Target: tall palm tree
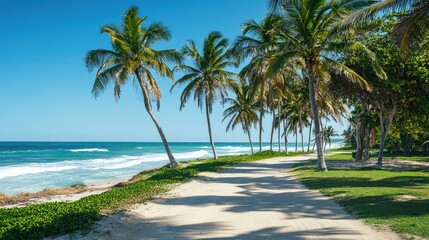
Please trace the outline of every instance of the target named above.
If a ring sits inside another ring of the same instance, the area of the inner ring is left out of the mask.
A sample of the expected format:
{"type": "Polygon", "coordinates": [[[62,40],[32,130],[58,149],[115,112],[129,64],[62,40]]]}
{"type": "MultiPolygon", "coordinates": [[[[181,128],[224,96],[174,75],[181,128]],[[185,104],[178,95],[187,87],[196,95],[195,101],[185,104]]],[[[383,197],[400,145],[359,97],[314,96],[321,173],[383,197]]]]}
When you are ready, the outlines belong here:
{"type": "Polygon", "coordinates": [[[164,145],[167,154],[170,161],[170,166],[175,167],[178,165],[170,149],[163,131],[152,111],[152,100],[156,101],[158,109],[160,104],[161,92],[151,70],[160,75],[173,79],[173,73],[165,62],[180,62],[180,54],[174,50],[155,50],[153,47],[154,44],[163,40],[169,40],[172,36],[165,26],[159,23],[153,23],[148,26],[142,26],[147,17],[138,17],[138,7],[132,6],[124,13],[122,25],[106,25],[101,28],[101,32],[110,36],[111,40],[111,50],[101,49],[93,50],[88,52],[85,57],[86,66],[90,71],[98,68],[92,90],[92,94],[96,97],[105,90],[108,84],[114,83],[114,95],[117,101],[120,96],[122,86],[126,84],[131,77],[136,77],[138,83],[142,92],[145,108],[156,127],[164,145]]]}
{"type": "Polygon", "coordinates": [[[369,21],[380,15],[396,11],[407,11],[404,16],[400,17],[398,23],[393,30],[392,37],[399,43],[400,47],[403,51],[407,52],[414,48],[418,47],[423,41],[426,34],[429,30],[429,1],[425,0],[381,0],[372,5],[355,12],[343,21],[341,25],[353,25],[369,21]]]}
{"type": "MultiPolygon", "coordinates": [[[[354,71],[342,63],[336,60],[333,56],[337,56],[350,48],[358,48],[367,53],[372,59],[375,64],[376,62],[373,54],[369,54],[369,50],[361,44],[350,40],[344,41],[344,35],[348,33],[337,27],[341,21],[354,12],[369,5],[372,1],[360,0],[269,0],[270,5],[274,8],[282,7],[283,19],[283,27],[276,32],[283,38],[281,50],[276,57],[271,58],[273,62],[269,71],[271,73],[277,72],[290,58],[294,58],[301,66],[304,75],[308,85],[310,102],[314,124],[318,160],[317,165],[318,170],[327,171],[327,167],[324,158],[316,90],[314,86],[329,82],[331,77],[331,71],[345,79],[358,84],[361,88],[368,89],[370,88],[366,81],[354,71]]],[[[377,68],[379,75],[385,77],[381,69],[377,68]]]]}
{"type": "MultiPolygon", "coordinates": [[[[263,103],[265,99],[265,94],[267,87],[267,83],[269,80],[266,75],[267,65],[275,46],[275,40],[276,36],[273,31],[280,23],[280,17],[276,15],[269,15],[260,23],[258,23],[254,20],[250,20],[243,24],[242,30],[243,34],[237,38],[233,45],[232,52],[236,55],[239,60],[241,60],[247,57],[251,57],[250,63],[241,70],[240,75],[245,78],[250,80],[253,87],[252,91],[254,95],[259,94],[259,100],[263,103]]],[[[263,116],[265,112],[264,108],[265,104],[260,104],[259,127],[259,151],[262,151],[263,116]]]]}
{"type": "Polygon", "coordinates": [[[233,89],[236,95],[236,98],[227,98],[226,102],[232,104],[223,113],[224,117],[223,121],[227,119],[227,118],[231,118],[227,126],[226,130],[228,131],[229,129],[233,130],[240,123],[245,134],[247,133],[252,154],[254,153],[250,130],[252,126],[255,127],[258,122],[258,116],[257,112],[259,109],[259,104],[251,94],[250,91],[251,88],[245,81],[241,80],[239,86],[234,87],[233,89]]]}
{"type": "Polygon", "coordinates": [[[179,64],[175,69],[184,71],[185,75],[175,82],[172,89],[178,85],[187,84],[181,95],[181,104],[180,109],[182,109],[193,92],[194,98],[198,102],[198,107],[202,108],[204,102],[210,142],[215,160],[217,156],[213,139],[210,118],[212,111],[212,107],[219,93],[221,98],[221,102],[224,103],[228,88],[234,85],[234,80],[235,74],[225,69],[236,64],[231,59],[231,55],[227,48],[228,46],[228,40],[222,36],[220,32],[215,31],[209,33],[204,40],[203,49],[201,53],[198,50],[195,42],[191,40],[181,49],[181,54],[193,60],[193,65],[179,64]]]}

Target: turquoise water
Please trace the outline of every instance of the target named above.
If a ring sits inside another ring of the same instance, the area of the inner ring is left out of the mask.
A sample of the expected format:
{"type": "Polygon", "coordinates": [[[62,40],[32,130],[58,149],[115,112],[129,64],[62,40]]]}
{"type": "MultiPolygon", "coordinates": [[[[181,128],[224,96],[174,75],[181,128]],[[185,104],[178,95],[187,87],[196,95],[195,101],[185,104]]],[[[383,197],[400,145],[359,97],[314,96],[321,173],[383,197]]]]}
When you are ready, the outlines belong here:
{"type": "MultiPolygon", "coordinates": [[[[163,147],[162,143],[130,143],[82,142],[0,142],[0,192],[11,194],[22,192],[36,192],[48,188],[66,187],[76,184],[93,185],[126,179],[143,170],[158,167],[169,163],[163,147]]],[[[188,143],[170,143],[171,149],[177,161],[208,158],[212,157],[210,143],[188,143]]],[[[251,153],[248,143],[215,143],[218,155],[230,155],[251,153]]],[[[341,146],[341,139],[333,142],[333,148],[341,146]]],[[[294,143],[290,143],[288,147],[289,151],[293,151],[295,147],[294,143]]],[[[269,149],[268,144],[264,143],[264,149],[269,149]]],[[[274,145],[274,150],[278,150],[278,145],[274,145]]]]}

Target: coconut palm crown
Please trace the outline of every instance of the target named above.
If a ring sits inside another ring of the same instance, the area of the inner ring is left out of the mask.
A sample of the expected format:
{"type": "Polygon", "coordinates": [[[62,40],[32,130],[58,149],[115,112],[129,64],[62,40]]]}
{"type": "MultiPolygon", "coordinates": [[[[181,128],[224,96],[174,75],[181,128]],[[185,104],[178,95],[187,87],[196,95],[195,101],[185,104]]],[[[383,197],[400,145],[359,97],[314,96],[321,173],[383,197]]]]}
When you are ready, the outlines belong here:
{"type": "Polygon", "coordinates": [[[180,98],[181,102],[180,109],[183,109],[188,99],[192,96],[197,103],[200,109],[205,105],[205,109],[209,135],[211,145],[213,152],[214,158],[218,159],[213,141],[210,119],[210,115],[212,112],[212,107],[219,95],[223,104],[227,95],[227,89],[234,85],[234,79],[237,75],[225,69],[231,66],[235,66],[235,62],[231,60],[231,55],[228,49],[228,40],[221,35],[217,30],[209,33],[204,40],[202,52],[199,52],[195,42],[190,39],[181,51],[182,55],[189,58],[193,61],[193,65],[180,64],[174,69],[183,71],[184,75],[174,83],[172,89],[176,86],[186,84],[180,98]]]}
{"type": "Polygon", "coordinates": [[[244,133],[247,133],[248,137],[252,155],[253,153],[253,147],[250,132],[251,127],[255,127],[259,120],[257,112],[258,111],[260,102],[255,100],[250,91],[251,87],[243,80],[241,80],[239,85],[233,88],[236,98],[227,98],[225,101],[231,105],[223,113],[224,117],[223,121],[230,118],[225,131],[234,130],[237,125],[241,125],[244,133]]]}
{"type": "Polygon", "coordinates": [[[371,4],[371,1],[357,0],[270,0],[269,2],[273,8],[277,7],[281,4],[283,23],[282,28],[277,30],[282,39],[279,54],[272,58],[272,62],[268,71],[272,73],[278,72],[289,62],[291,58],[295,60],[304,75],[309,87],[309,92],[310,102],[315,129],[318,162],[317,166],[319,170],[327,171],[326,165],[323,154],[323,150],[321,134],[319,110],[317,100],[321,101],[321,96],[317,89],[325,85],[330,81],[332,72],[343,79],[354,83],[369,91],[370,87],[367,83],[361,76],[341,62],[337,61],[336,56],[339,56],[349,49],[358,49],[366,53],[368,57],[372,59],[376,70],[380,77],[385,77],[384,73],[377,63],[375,55],[366,48],[363,44],[351,40],[347,38],[348,32],[341,30],[338,26],[341,21],[354,12],[371,4]]]}
{"type": "Polygon", "coordinates": [[[378,1],[373,1],[375,3],[367,7],[355,12],[342,21],[341,25],[345,26],[365,23],[384,14],[390,13],[396,11],[406,11],[405,15],[401,16],[398,23],[394,28],[391,36],[396,40],[400,47],[404,52],[408,52],[419,47],[420,46],[429,30],[429,1],[425,0],[380,0],[378,1]]]}
{"type": "Polygon", "coordinates": [[[117,102],[120,97],[122,87],[127,83],[129,79],[135,77],[142,92],[145,108],[155,125],[164,144],[165,149],[170,161],[170,167],[176,167],[177,163],[169,148],[168,143],[164,134],[152,111],[152,100],[156,102],[158,109],[160,104],[161,92],[152,71],[163,77],[167,77],[173,79],[173,71],[167,66],[167,62],[172,62],[176,63],[180,62],[180,54],[174,50],[155,50],[152,46],[158,42],[171,39],[171,34],[165,26],[159,23],[153,23],[148,26],[142,26],[147,17],[138,17],[138,8],[134,6],[128,9],[124,15],[120,26],[109,24],[101,27],[101,32],[110,36],[111,50],[101,49],[93,50],[88,52],[85,57],[86,66],[90,71],[97,69],[95,80],[92,90],[92,94],[97,98],[100,93],[104,92],[109,84],[114,84],[114,95],[117,102]]]}

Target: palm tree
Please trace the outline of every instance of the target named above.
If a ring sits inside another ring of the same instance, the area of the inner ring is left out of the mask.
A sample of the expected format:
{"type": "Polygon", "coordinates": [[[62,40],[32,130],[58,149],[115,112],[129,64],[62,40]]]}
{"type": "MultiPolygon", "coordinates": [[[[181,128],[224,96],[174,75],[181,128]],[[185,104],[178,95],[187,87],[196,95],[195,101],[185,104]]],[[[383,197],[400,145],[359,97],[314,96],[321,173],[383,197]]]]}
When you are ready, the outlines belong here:
{"type": "Polygon", "coordinates": [[[178,80],[171,89],[178,85],[187,84],[181,95],[181,104],[180,109],[183,109],[189,97],[194,93],[194,100],[198,102],[198,107],[202,108],[203,103],[205,103],[205,109],[210,142],[215,160],[217,156],[212,136],[210,117],[212,111],[212,107],[217,98],[218,92],[221,98],[221,102],[224,103],[228,88],[234,85],[234,80],[235,74],[225,69],[236,64],[230,60],[231,55],[227,48],[228,44],[228,40],[224,38],[220,32],[215,31],[209,33],[204,40],[203,50],[200,54],[198,50],[195,42],[191,40],[183,47],[181,51],[182,55],[186,56],[193,60],[193,66],[182,64],[178,65],[175,69],[184,71],[185,75],[178,80]]]}
{"type": "Polygon", "coordinates": [[[406,52],[420,45],[423,41],[425,36],[429,29],[429,1],[425,0],[382,0],[370,6],[355,12],[345,19],[342,23],[344,26],[362,23],[369,21],[383,14],[396,11],[407,11],[404,16],[400,17],[398,23],[393,29],[392,36],[399,44],[401,49],[406,52]]]}
{"type": "Polygon", "coordinates": [[[122,86],[126,84],[131,77],[135,76],[142,92],[145,108],[156,127],[164,145],[167,154],[170,161],[170,166],[174,168],[178,165],[170,150],[169,146],[163,131],[152,111],[152,100],[156,101],[158,109],[160,104],[161,92],[156,81],[151,71],[155,72],[161,76],[173,79],[173,73],[165,62],[180,62],[180,54],[174,50],[156,50],[152,48],[154,44],[163,40],[169,40],[172,36],[165,26],[159,23],[153,23],[147,27],[142,25],[147,17],[138,17],[138,7],[132,6],[124,13],[122,25],[106,25],[101,28],[101,32],[107,34],[111,37],[111,50],[101,49],[93,50],[88,52],[85,57],[86,67],[91,71],[98,68],[92,90],[92,94],[97,98],[106,88],[108,84],[113,83],[115,100],[119,100],[122,86]]]}
{"type": "Polygon", "coordinates": [[[294,136],[295,134],[296,140],[295,147],[297,153],[298,143],[298,132],[300,133],[301,137],[301,151],[304,152],[303,133],[303,127],[308,125],[309,124],[304,102],[299,93],[297,96],[291,98],[285,106],[284,104],[284,111],[285,116],[288,116],[288,120],[289,126],[290,131],[295,131],[294,136]]]}
{"type": "MultiPolygon", "coordinates": [[[[251,57],[252,58],[249,64],[243,68],[240,74],[243,78],[250,79],[251,82],[253,95],[259,94],[260,103],[264,103],[268,79],[266,75],[266,71],[268,67],[268,62],[275,46],[275,40],[276,36],[273,31],[280,23],[280,17],[276,15],[268,15],[261,23],[251,20],[243,24],[243,35],[237,38],[233,45],[232,52],[236,55],[239,60],[241,60],[247,57],[251,57]]],[[[265,104],[260,104],[259,127],[259,151],[262,151],[263,116],[265,112],[264,108],[265,104]]]]}
{"type": "Polygon", "coordinates": [[[227,98],[226,102],[232,104],[223,113],[224,117],[223,121],[227,119],[227,118],[231,118],[227,126],[226,130],[228,131],[229,129],[233,130],[240,123],[245,134],[247,133],[251,150],[251,154],[254,154],[250,130],[252,126],[255,127],[258,121],[258,116],[257,112],[259,108],[258,100],[257,102],[250,93],[250,87],[245,81],[241,80],[239,86],[233,88],[236,95],[235,99],[231,98],[227,98]]]}
{"type": "Polygon", "coordinates": [[[332,126],[327,126],[329,127],[325,127],[324,130],[325,145],[324,148],[326,152],[326,148],[328,142],[329,144],[330,149],[331,147],[331,138],[334,136],[339,136],[332,126]]]}
{"type": "MultiPolygon", "coordinates": [[[[329,82],[331,77],[332,72],[338,75],[343,79],[353,82],[365,89],[370,88],[366,81],[354,71],[342,63],[332,57],[337,56],[350,48],[361,49],[371,57],[376,67],[374,54],[369,54],[369,50],[361,44],[350,40],[344,41],[344,35],[348,33],[337,27],[341,20],[356,11],[370,4],[370,1],[356,0],[271,0],[268,1],[273,8],[282,6],[283,12],[283,27],[276,32],[284,39],[280,42],[282,51],[279,51],[277,56],[272,58],[273,62],[269,71],[271,74],[277,72],[284,64],[292,58],[301,65],[303,73],[308,85],[310,102],[314,124],[318,160],[317,165],[318,170],[327,171],[326,163],[324,159],[318,106],[315,86],[329,82]]],[[[385,77],[381,69],[377,68],[379,75],[385,77]]]]}

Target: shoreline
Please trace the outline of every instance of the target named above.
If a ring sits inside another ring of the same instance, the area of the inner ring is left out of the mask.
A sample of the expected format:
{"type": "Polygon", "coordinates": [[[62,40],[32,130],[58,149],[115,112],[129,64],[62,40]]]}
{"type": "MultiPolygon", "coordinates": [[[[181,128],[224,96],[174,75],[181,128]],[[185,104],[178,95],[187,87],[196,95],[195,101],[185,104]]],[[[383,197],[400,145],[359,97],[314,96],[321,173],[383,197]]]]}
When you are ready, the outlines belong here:
{"type": "Polygon", "coordinates": [[[55,188],[48,188],[41,191],[36,192],[32,193],[26,192],[22,192],[17,194],[9,195],[0,192],[0,209],[4,209],[18,207],[25,207],[30,205],[54,202],[72,202],[77,201],[85,197],[105,192],[120,184],[126,184],[132,180],[135,175],[130,178],[125,178],[119,179],[115,181],[110,180],[108,181],[95,184],[87,185],[76,185],[67,187],[55,188]]]}
{"type": "MultiPolygon", "coordinates": [[[[77,201],[85,197],[105,192],[116,186],[131,184],[139,174],[149,171],[152,171],[160,168],[164,166],[160,166],[149,169],[142,170],[129,177],[124,177],[113,180],[100,181],[100,182],[89,185],[74,185],[57,188],[47,188],[43,190],[35,192],[23,192],[11,195],[0,192],[0,209],[4,209],[18,207],[25,207],[30,205],[54,202],[72,202],[77,201]]],[[[238,156],[242,154],[234,154],[228,156],[238,156]]],[[[196,160],[205,160],[203,159],[193,159],[196,160]]],[[[192,160],[184,160],[187,161],[194,161],[192,160]]]]}

